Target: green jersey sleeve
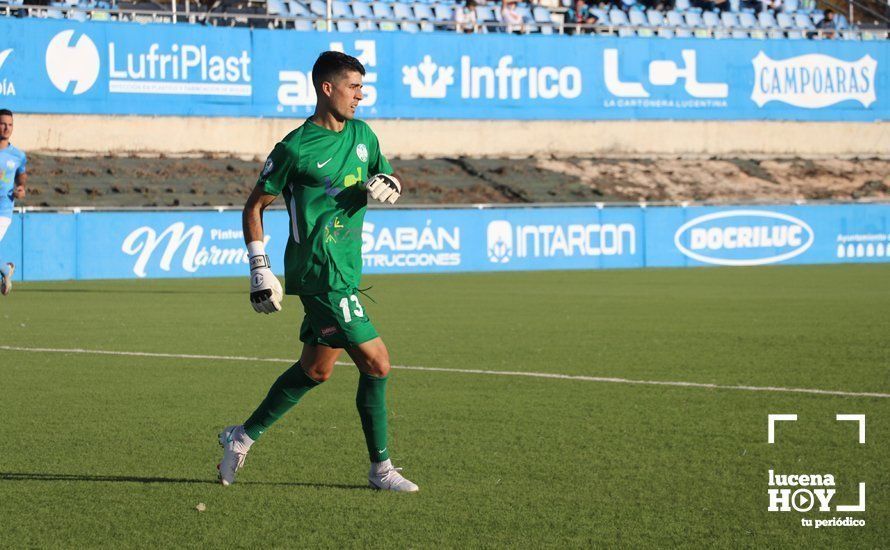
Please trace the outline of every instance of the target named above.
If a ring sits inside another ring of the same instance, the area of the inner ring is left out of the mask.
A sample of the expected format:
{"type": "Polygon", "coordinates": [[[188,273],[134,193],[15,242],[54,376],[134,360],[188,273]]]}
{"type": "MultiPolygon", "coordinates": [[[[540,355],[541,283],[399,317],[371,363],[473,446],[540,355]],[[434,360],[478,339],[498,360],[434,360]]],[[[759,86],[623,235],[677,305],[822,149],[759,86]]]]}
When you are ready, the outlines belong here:
{"type": "Polygon", "coordinates": [[[282,191],[289,181],[293,180],[298,170],[298,155],[286,143],[278,142],[265,163],[257,183],[262,185],[265,193],[273,195],[279,195],[282,191]]]}
{"type": "Polygon", "coordinates": [[[375,134],[370,150],[369,155],[368,171],[369,175],[384,174],[392,174],[393,170],[390,164],[380,150],[379,142],[375,134]]]}

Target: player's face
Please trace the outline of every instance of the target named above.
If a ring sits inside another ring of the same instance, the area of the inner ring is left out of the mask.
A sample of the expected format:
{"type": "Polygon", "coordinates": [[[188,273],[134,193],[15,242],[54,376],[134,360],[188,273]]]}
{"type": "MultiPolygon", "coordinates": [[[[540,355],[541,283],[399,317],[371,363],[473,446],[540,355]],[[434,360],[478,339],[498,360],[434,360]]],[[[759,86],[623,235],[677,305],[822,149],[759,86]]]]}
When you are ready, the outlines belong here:
{"type": "Polygon", "coordinates": [[[13,128],[13,118],[8,115],[0,116],[0,140],[4,141],[9,140],[12,134],[13,128]]]}
{"type": "Polygon", "coordinates": [[[362,75],[356,71],[346,71],[331,83],[331,93],[329,97],[331,110],[337,118],[350,120],[354,118],[356,108],[363,97],[362,90],[362,75]]]}

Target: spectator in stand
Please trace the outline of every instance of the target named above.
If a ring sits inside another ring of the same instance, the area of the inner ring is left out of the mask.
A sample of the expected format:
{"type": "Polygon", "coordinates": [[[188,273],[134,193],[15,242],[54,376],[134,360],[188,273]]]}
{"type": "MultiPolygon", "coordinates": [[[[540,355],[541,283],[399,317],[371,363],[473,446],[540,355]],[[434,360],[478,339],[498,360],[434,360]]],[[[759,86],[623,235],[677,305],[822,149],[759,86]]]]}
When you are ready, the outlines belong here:
{"type": "Polygon", "coordinates": [[[525,31],[524,18],[516,9],[517,5],[517,0],[503,0],[501,11],[501,21],[505,24],[507,33],[521,34],[525,31]]]}
{"type": "Polygon", "coordinates": [[[476,6],[477,4],[475,0],[465,0],[465,5],[455,10],[455,15],[456,31],[459,33],[475,33],[477,30],[477,21],[476,6]]]}
{"type": "Polygon", "coordinates": [[[822,38],[828,39],[832,39],[836,37],[837,23],[835,12],[829,9],[823,10],[823,19],[815,27],[822,32],[822,38]]]}
{"type": "Polygon", "coordinates": [[[782,0],[761,0],[761,9],[758,11],[769,11],[776,12],[780,10],[782,5],[782,0]]]}
{"type": "Polygon", "coordinates": [[[691,4],[694,6],[706,11],[712,11],[717,10],[722,11],[726,10],[731,9],[728,0],[692,0],[691,4]]]}
{"type": "MultiPolygon", "coordinates": [[[[586,4],[584,0],[576,0],[573,7],[568,9],[566,16],[566,23],[573,25],[592,25],[597,23],[598,19],[590,10],[590,6],[586,4]]],[[[567,31],[571,34],[581,34],[585,30],[579,27],[570,27],[567,31]]]]}

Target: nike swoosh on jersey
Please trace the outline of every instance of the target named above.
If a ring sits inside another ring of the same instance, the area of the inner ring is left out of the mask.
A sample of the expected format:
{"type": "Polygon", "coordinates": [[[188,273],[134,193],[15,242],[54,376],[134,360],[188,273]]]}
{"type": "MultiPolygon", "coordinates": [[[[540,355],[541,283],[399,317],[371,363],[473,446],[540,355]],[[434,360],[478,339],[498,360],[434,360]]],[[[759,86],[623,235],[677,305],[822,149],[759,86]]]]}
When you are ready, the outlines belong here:
{"type": "Polygon", "coordinates": [[[317,168],[321,169],[322,168],[333,159],[331,157],[324,162],[323,163],[317,162],[317,168]]]}

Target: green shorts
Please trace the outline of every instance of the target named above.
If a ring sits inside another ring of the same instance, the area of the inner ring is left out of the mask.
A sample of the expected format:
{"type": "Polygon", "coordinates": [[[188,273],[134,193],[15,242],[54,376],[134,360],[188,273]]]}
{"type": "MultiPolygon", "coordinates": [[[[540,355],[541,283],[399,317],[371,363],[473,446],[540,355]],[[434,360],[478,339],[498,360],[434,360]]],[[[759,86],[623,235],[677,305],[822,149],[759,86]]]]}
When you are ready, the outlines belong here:
{"type": "Polygon", "coordinates": [[[299,296],[304,306],[305,314],[300,331],[300,341],[312,345],[322,345],[334,348],[342,348],[353,347],[378,337],[378,334],[359,300],[358,290],[337,290],[315,295],[299,296]]]}

